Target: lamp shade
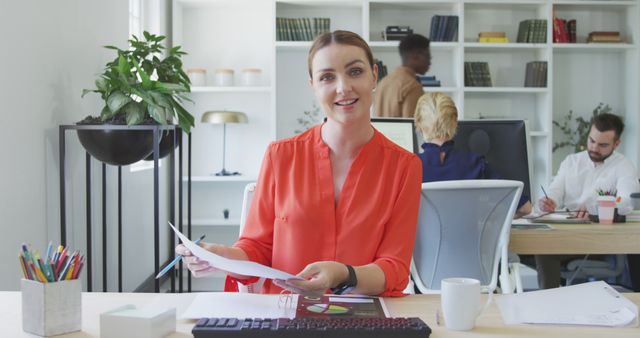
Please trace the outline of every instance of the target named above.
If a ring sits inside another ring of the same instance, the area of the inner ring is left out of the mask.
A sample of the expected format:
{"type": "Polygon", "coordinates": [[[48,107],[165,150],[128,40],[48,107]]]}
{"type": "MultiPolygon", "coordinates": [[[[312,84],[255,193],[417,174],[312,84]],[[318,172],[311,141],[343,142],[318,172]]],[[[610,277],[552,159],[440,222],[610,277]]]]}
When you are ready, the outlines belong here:
{"type": "Polygon", "coordinates": [[[207,111],[202,115],[201,122],[206,123],[215,124],[238,123],[247,123],[248,119],[245,113],[240,112],[226,111],[207,111]]]}

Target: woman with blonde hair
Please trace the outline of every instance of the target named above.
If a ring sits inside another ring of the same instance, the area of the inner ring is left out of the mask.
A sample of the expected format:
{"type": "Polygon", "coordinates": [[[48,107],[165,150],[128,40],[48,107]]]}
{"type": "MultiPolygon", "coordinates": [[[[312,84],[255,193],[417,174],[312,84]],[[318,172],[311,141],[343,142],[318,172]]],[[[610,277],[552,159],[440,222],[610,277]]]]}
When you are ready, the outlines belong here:
{"type": "MultiPolygon", "coordinates": [[[[424,151],[419,155],[423,165],[423,171],[422,182],[471,179],[501,179],[500,175],[489,166],[484,156],[455,149],[453,138],[456,132],[458,116],[456,105],[450,97],[442,93],[436,92],[422,94],[418,101],[415,114],[416,124],[422,134],[425,141],[422,146],[424,151]]],[[[518,205],[517,217],[531,213],[531,204],[528,196],[522,195],[518,205]]]]}

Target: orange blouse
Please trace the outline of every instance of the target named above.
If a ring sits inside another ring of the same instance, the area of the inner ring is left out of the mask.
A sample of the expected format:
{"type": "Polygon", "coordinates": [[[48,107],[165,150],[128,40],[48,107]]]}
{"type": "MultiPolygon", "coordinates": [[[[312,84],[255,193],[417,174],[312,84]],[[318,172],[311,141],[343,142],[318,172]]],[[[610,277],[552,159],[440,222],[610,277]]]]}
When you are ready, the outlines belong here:
{"type": "MultiPolygon", "coordinates": [[[[364,145],[352,163],[336,205],[334,198],[334,187],[328,146],[321,139],[321,125],[297,136],[271,143],[266,152],[243,233],[234,246],[244,250],[250,260],[294,274],[300,273],[306,265],[318,261],[335,261],[357,266],[375,263],[383,270],[386,280],[384,296],[398,296],[407,285],[415,237],[421,187],[422,166],[418,157],[393,143],[376,130],[371,140],[364,145]]],[[[264,293],[279,293],[281,289],[267,280],[263,288],[264,293]]]]}

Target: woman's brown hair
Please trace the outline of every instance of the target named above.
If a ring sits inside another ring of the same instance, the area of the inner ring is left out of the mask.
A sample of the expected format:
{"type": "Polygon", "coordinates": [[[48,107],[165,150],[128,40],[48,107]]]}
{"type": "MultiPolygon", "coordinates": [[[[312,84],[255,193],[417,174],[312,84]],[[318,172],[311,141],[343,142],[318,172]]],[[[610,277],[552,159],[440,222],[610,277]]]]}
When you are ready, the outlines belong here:
{"type": "Polygon", "coordinates": [[[315,55],[319,50],[333,43],[355,46],[362,49],[365,53],[370,66],[373,69],[374,64],[372,51],[367,43],[357,34],[349,31],[337,30],[332,32],[328,32],[320,35],[315,39],[309,51],[308,58],[308,69],[310,78],[312,78],[312,62],[315,55]]]}

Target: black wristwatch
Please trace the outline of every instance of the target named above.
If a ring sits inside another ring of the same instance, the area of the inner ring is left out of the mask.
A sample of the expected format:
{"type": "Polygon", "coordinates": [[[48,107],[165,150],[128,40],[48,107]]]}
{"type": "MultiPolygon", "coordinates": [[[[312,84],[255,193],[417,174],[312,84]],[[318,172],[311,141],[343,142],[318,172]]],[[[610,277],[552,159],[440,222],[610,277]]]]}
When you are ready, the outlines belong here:
{"type": "Polygon", "coordinates": [[[348,270],[348,279],[334,288],[331,288],[331,292],[338,295],[347,294],[351,292],[357,285],[357,277],[354,268],[350,265],[345,264],[348,270]]]}

